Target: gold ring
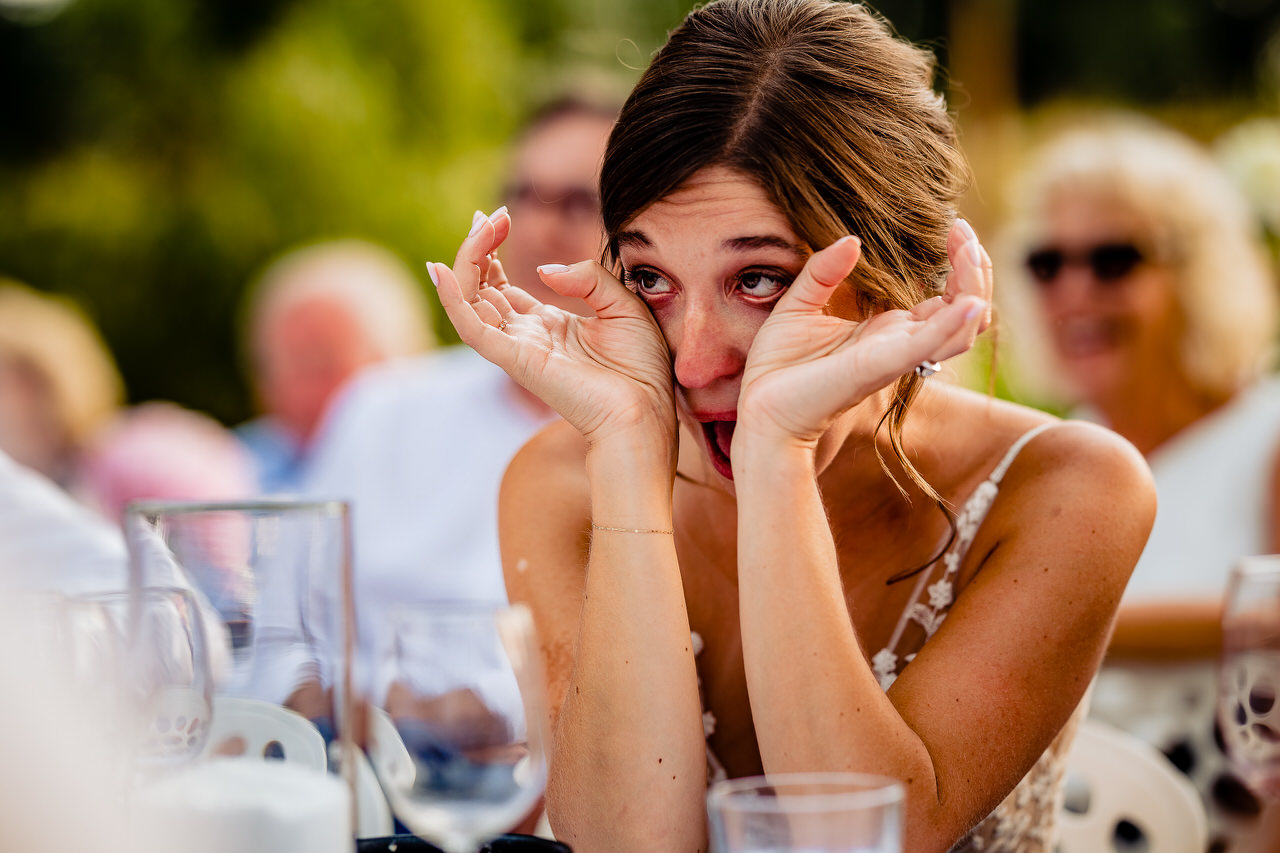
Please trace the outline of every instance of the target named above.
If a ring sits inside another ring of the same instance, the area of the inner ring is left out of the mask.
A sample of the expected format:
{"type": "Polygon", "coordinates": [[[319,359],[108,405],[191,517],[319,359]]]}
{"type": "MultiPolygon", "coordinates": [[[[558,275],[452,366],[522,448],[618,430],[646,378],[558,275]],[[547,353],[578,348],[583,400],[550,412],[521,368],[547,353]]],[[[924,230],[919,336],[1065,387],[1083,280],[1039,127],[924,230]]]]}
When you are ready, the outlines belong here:
{"type": "Polygon", "coordinates": [[[499,326],[497,327],[499,332],[505,332],[508,326],[506,319],[501,319],[499,326]]]}

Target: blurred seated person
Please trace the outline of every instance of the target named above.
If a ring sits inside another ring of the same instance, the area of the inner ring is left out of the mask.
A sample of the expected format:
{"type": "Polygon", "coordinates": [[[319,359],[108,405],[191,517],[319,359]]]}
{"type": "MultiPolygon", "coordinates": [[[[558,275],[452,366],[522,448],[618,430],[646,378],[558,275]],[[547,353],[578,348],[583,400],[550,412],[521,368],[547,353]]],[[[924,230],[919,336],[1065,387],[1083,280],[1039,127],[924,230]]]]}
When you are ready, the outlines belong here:
{"type": "Polygon", "coordinates": [[[1277,327],[1277,295],[1258,227],[1242,197],[1201,147],[1169,129],[1131,117],[1112,116],[1055,138],[1041,150],[1022,182],[1010,241],[1013,258],[1002,274],[1001,293],[1010,312],[1028,309],[1032,333],[1014,341],[1027,375],[1041,369],[1036,395],[1116,430],[1143,452],[1155,476],[1159,503],[1154,529],[1125,593],[1115,632],[1093,697],[1093,714],[1150,741],[1191,777],[1206,798],[1215,850],[1242,833],[1259,804],[1229,772],[1214,735],[1215,663],[1220,644],[1220,609],[1229,568],[1241,556],[1280,551],[1277,452],[1280,441],[1280,383],[1265,374],[1277,327]]]}
{"type": "Polygon", "coordinates": [[[255,493],[255,470],[247,451],[231,432],[209,416],[166,402],[148,402],[124,411],[95,438],[85,456],[85,494],[87,502],[99,509],[108,519],[119,522],[128,503],[138,500],[207,501],[245,499],[255,493]]]}
{"type": "Polygon", "coordinates": [[[23,285],[0,279],[0,448],[16,462],[39,473],[65,489],[77,493],[81,457],[87,442],[115,413],[124,398],[123,383],[110,352],[86,314],[70,298],[41,293],[23,285]]]}
{"type": "MultiPolygon", "coordinates": [[[[381,613],[392,602],[439,599],[506,600],[497,539],[497,492],[506,464],[523,443],[554,416],[551,410],[466,346],[371,368],[350,384],[333,407],[310,458],[304,493],[352,500],[360,653],[374,656],[381,613]]],[[[520,216],[501,252],[502,263],[516,281],[530,282],[530,292],[569,310],[587,311],[585,304],[556,295],[534,274],[538,265],[568,257],[599,257],[603,245],[597,187],[599,167],[616,110],[577,98],[554,102],[532,117],[514,143],[505,203],[520,216]]]]}
{"type": "Polygon", "coordinates": [[[271,263],[248,292],[245,313],[245,333],[252,382],[263,415],[239,427],[236,432],[254,458],[260,493],[294,492],[298,487],[304,458],[327,406],[341,387],[364,367],[387,359],[419,353],[433,345],[429,305],[418,281],[398,258],[386,249],[357,239],[315,244],[292,250],[271,263]]]}

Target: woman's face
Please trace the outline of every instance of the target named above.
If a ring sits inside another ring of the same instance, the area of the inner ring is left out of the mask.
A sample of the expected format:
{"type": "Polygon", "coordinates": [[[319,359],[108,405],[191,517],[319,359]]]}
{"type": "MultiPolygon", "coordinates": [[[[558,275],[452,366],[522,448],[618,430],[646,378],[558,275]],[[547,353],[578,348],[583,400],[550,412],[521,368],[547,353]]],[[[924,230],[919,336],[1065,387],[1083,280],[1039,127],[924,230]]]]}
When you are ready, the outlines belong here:
{"type": "Polygon", "coordinates": [[[619,233],[617,243],[626,283],[648,304],[672,352],[679,412],[685,425],[698,437],[716,473],[732,480],[729,455],[743,370],[751,342],[781,295],[799,272],[810,253],[795,234],[785,216],[753,181],[725,167],[710,167],[700,171],[678,189],[646,209],[619,233]]]}
{"type": "Polygon", "coordinates": [[[1052,348],[1067,380],[1084,402],[1114,406],[1142,376],[1157,376],[1178,364],[1181,325],[1175,297],[1173,271],[1153,258],[1139,216],[1122,206],[1093,196],[1067,192],[1052,200],[1048,210],[1046,236],[1028,255],[1028,267],[1049,332],[1052,348]]]}

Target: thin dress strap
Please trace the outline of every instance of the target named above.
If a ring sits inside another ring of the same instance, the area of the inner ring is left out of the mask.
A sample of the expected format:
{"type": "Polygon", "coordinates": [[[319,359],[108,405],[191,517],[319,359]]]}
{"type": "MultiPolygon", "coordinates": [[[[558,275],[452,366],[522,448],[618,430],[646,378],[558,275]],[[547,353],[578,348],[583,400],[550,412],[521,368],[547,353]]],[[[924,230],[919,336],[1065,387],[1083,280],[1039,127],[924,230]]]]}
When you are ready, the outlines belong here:
{"type": "Polygon", "coordinates": [[[933,584],[927,583],[933,575],[932,565],[922,572],[887,645],[872,658],[873,668],[883,688],[887,690],[896,678],[901,664],[909,663],[915,656],[914,652],[900,658],[897,650],[908,625],[912,620],[922,627],[925,640],[932,637],[944,621],[954,598],[952,580],[998,493],[999,485],[1014,460],[1025,446],[1040,433],[1063,422],[1047,421],[1023,433],[1010,447],[1002,459],[983,482],[975,489],[956,515],[955,539],[938,561],[945,567],[941,577],[933,584]],[[927,586],[928,602],[921,600],[927,586]]]}

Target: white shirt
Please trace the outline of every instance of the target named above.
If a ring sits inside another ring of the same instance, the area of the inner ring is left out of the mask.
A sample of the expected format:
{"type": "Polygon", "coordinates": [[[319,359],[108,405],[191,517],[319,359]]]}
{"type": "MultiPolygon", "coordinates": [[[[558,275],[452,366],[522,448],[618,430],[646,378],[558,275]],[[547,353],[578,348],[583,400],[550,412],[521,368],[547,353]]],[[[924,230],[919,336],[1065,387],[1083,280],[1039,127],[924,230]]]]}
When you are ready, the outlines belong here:
{"type": "Polygon", "coordinates": [[[1268,546],[1271,471],[1280,438],[1280,380],[1269,379],[1238,395],[1236,399],[1180,432],[1148,457],[1157,488],[1158,508],[1152,533],[1125,592],[1125,604],[1175,597],[1202,597],[1216,600],[1222,598],[1229,569],[1242,556],[1264,553],[1268,546]]]}
{"type": "Polygon", "coordinates": [[[384,642],[378,631],[390,606],[413,601],[507,601],[497,538],[497,497],[501,480],[513,454],[555,415],[535,412],[504,372],[468,348],[456,347],[372,367],[350,382],[330,411],[313,447],[302,487],[306,495],[351,501],[352,509],[355,601],[358,638],[356,683],[368,687],[384,642]]]}

